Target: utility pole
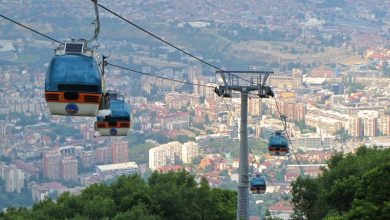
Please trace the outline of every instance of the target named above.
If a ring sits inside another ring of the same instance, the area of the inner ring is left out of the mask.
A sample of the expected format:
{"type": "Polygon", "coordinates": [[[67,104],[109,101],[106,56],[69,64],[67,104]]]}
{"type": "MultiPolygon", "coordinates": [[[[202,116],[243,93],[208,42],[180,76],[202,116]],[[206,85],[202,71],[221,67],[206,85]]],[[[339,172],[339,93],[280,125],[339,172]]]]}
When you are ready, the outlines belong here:
{"type": "Polygon", "coordinates": [[[239,180],[238,189],[237,212],[237,220],[249,220],[249,180],[248,145],[247,125],[248,111],[248,96],[250,92],[257,91],[257,95],[261,98],[267,98],[275,95],[271,88],[272,87],[266,85],[269,74],[273,74],[273,71],[216,71],[222,78],[224,85],[214,88],[218,96],[227,97],[232,97],[232,91],[237,91],[241,93],[241,103],[240,138],[239,165],[239,180]]]}

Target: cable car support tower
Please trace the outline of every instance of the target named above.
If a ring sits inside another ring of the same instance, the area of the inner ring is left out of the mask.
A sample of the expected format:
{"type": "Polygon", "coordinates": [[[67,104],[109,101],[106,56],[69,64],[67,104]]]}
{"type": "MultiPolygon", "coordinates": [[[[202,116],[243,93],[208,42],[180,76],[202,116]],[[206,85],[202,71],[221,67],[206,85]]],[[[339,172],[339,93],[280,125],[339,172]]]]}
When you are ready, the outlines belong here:
{"type": "Polygon", "coordinates": [[[224,85],[219,86],[215,88],[215,91],[218,96],[226,97],[228,98],[232,97],[232,91],[236,91],[240,92],[241,96],[240,138],[239,165],[239,179],[238,190],[237,213],[237,220],[249,220],[249,169],[248,156],[249,156],[247,127],[248,109],[248,97],[249,93],[256,91],[258,96],[261,98],[275,97],[271,87],[265,84],[270,74],[273,74],[273,71],[217,71],[215,72],[221,76],[224,85]],[[249,79],[244,81],[243,78],[249,79]]]}

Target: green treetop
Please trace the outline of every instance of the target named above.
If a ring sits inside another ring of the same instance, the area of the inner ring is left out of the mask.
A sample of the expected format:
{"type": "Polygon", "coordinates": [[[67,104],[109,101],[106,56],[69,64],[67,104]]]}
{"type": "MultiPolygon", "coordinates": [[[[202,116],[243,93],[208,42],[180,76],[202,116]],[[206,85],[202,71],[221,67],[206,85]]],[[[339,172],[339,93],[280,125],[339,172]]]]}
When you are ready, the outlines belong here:
{"type": "Polygon", "coordinates": [[[192,175],[185,171],[176,172],[160,173],[154,172],[146,183],[139,175],[125,176],[119,177],[115,182],[110,185],[104,184],[95,184],[88,187],[79,195],[74,196],[67,193],[62,194],[56,202],[48,199],[34,205],[32,209],[22,208],[9,208],[6,213],[0,213],[0,219],[81,219],[150,220],[168,219],[173,220],[197,219],[201,220],[220,219],[235,219],[236,215],[236,192],[228,190],[210,188],[207,181],[203,180],[198,184],[192,175]]]}
{"type": "Polygon", "coordinates": [[[326,219],[330,220],[343,219],[349,220],[356,219],[390,219],[390,149],[385,149],[361,147],[353,154],[335,154],[328,163],[328,168],[324,170],[323,174],[317,178],[303,177],[298,178],[292,185],[293,202],[294,208],[294,219],[326,219]]]}

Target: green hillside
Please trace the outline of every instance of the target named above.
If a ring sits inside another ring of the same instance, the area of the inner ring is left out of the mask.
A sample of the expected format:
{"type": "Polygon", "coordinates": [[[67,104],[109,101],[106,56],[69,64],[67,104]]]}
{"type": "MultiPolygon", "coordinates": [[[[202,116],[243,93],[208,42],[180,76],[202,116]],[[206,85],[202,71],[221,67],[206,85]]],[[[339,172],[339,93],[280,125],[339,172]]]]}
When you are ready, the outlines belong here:
{"type": "Polygon", "coordinates": [[[236,192],[228,190],[209,188],[207,181],[203,180],[198,184],[195,182],[194,177],[184,170],[180,172],[171,172],[164,174],[154,172],[147,183],[137,175],[119,177],[116,182],[109,185],[105,184],[95,184],[88,187],[79,196],[73,196],[65,193],[55,202],[51,200],[46,200],[33,206],[32,209],[20,208],[14,208],[8,209],[7,213],[1,213],[0,219],[40,219],[44,220],[53,219],[96,219],[135,220],[156,220],[161,219],[182,220],[189,219],[194,220],[199,219],[235,219],[236,215],[236,192]]]}
{"type": "Polygon", "coordinates": [[[294,212],[294,219],[326,219],[330,220],[353,219],[363,219],[367,220],[371,219],[380,220],[390,219],[390,149],[384,149],[360,147],[355,154],[336,154],[328,163],[329,166],[319,178],[302,177],[293,183],[293,203],[295,207],[294,212]]]}

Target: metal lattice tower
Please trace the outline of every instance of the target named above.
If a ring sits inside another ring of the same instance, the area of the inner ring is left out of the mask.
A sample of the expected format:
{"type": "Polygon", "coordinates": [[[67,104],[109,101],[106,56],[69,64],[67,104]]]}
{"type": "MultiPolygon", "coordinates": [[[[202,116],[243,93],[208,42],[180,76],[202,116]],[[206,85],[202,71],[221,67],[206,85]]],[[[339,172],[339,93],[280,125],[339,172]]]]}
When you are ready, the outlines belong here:
{"type": "Polygon", "coordinates": [[[269,74],[273,74],[273,71],[217,71],[216,73],[220,75],[223,81],[224,85],[214,88],[218,96],[227,97],[232,97],[232,91],[237,91],[241,93],[241,108],[240,131],[240,141],[239,164],[239,179],[238,190],[237,213],[237,220],[249,220],[249,168],[248,157],[249,155],[247,127],[248,109],[248,94],[257,90],[257,95],[261,98],[273,97],[274,93],[271,87],[266,84],[269,74]]]}

